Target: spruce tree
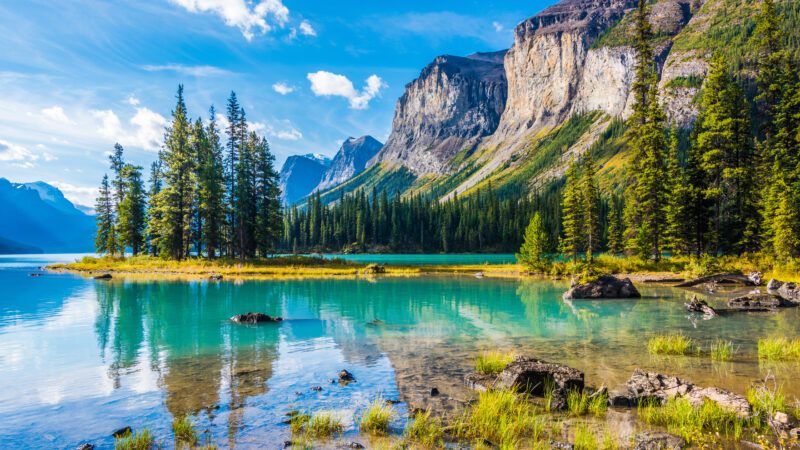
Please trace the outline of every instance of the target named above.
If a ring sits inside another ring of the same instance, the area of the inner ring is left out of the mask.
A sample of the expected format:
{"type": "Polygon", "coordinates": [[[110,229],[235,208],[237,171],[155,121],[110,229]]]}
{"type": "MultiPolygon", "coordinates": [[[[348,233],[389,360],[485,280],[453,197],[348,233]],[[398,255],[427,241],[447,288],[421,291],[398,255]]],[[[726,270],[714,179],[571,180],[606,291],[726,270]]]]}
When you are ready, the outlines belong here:
{"type": "MultiPolygon", "coordinates": [[[[281,208],[280,174],[276,170],[274,166],[275,157],[271,152],[267,140],[262,138],[258,144],[257,161],[257,179],[256,194],[258,199],[257,212],[256,241],[259,254],[264,257],[274,253],[280,240],[283,220],[281,208]]],[[[322,235],[327,240],[327,232],[322,235]]],[[[323,242],[323,247],[326,247],[326,242],[323,242]]]]}
{"type": "Polygon", "coordinates": [[[206,255],[210,258],[215,258],[223,248],[226,213],[225,206],[225,177],[222,150],[215,109],[211,107],[208,125],[202,134],[199,129],[194,132],[202,142],[202,156],[197,157],[200,164],[198,180],[199,209],[202,220],[202,234],[206,255]]]}
{"type": "Polygon", "coordinates": [[[572,258],[573,262],[577,261],[578,254],[583,248],[585,233],[584,222],[584,218],[582,213],[581,176],[578,164],[573,160],[566,171],[566,183],[564,189],[562,200],[562,228],[563,234],[560,244],[560,251],[572,258]]]}
{"type": "Polygon", "coordinates": [[[237,215],[236,204],[237,202],[236,193],[237,168],[239,163],[239,156],[242,146],[240,129],[241,127],[241,108],[238,102],[235,92],[232,91],[227,102],[227,127],[225,131],[227,136],[225,164],[226,168],[225,174],[227,182],[227,190],[228,196],[227,201],[228,223],[227,238],[227,252],[229,256],[235,256],[237,247],[239,242],[237,228],[237,215]]]}
{"type": "Polygon", "coordinates": [[[611,199],[609,211],[607,235],[607,243],[608,251],[613,254],[621,254],[624,250],[624,228],[622,220],[622,208],[621,201],[622,200],[615,196],[611,199]]]}
{"type": "Polygon", "coordinates": [[[690,212],[693,186],[689,184],[686,172],[681,164],[679,135],[677,130],[673,128],[670,132],[669,151],[667,166],[667,176],[665,182],[667,186],[667,202],[665,209],[666,228],[665,233],[665,247],[675,254],[686,254],[691,251],[692,219],[690,212]]]}
{"type": "Polygon", "coordinates": [[[146,194],[141,172],[142,167],[126,164],[121,171],[121,178],[124,184],[124,196],[119,206],[118,221],[120,248],[130,247],[134,257],[144,249],[145,241],[146,217],[146,194]]]}
{"type": "Polygon", "coordinates": [[[753,60],[756,66],[755,70],[758,93],[755,99],[761,122],[762,134],[768,146],[774,132],[773,122],[775,114],[775,109],[780,101],[783,85],[781,72],[787,58],[778,14],[775,7],[774,0],[762,0],[760,10],[756,22],[756,26],[747,46],[753,49],[753,60]]]}
{"type": "Polygon", "coordinates": [[[149,253],[153,256],[158,256],[158,231],[155,225],[160,222],[160,215],[159,208],[155,207],[158,196],[163,186],[162,177],[162,162],[159,154],[159,158],[151,164],[148,185],[149,187],[147,196],[149,200],[147,212],[146,239],[149,253]]]}
{"type": "Polygon", "coordinates": [[[585,249],[587,262],[592,263],[594,253],[599,250],[600,240],[600,194],[596,178],[596,169],[594,161],[590,151],[587,151],[582,162],[582,168],[580,192],[583,221],[585,249]]]}
{"type": "Polygon", "coordinates": [[[113,256],[116,254],[118,247],[114,217],[114,204],[108,178],[108,176],[104,174],[101,184],[95,208],[96,212],[96,221],[97,227],[95,239],[95,246],[97,253],[113,256]]]}
{"type": "Polygon", "coordinates": [[[536,211],[525,230],[524,241],[516,257],[518,261],[527,267],[530,272],[545,272],[549,264],[549,259],[546,254],[549,238],[547,231],[546,231],[540,214],[536,211]]]}

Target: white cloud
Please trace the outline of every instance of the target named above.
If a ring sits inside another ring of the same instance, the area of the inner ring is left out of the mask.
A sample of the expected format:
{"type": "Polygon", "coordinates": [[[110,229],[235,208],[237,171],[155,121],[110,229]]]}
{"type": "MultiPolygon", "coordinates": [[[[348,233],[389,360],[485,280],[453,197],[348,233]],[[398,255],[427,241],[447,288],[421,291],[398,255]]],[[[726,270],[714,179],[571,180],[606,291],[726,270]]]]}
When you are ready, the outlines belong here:
{"type": "Polygon", "coordinates": [[[224,69],[207,65],[201,65],[193,66],[178,64],[168,64],[164,65],[145,65],[141,68],[150,72],[167,71],[179,73],[185,75],[196,77],[206,77],[227,75],[231,73],[224,69]]]}
{"type": "Polygon", "coordinates": [[[35,167],[35,161],[41,159],[48,162],[58,159],[53,155],[47,152],[34,153],[26,147],[2,140],[0,140],[0,162],[7,162],[17,167],[24,168],[30,168],[35,167]]]}
{"type": "Polygon", "coordinates": [[[496,32],[502,32],[505,30],[504,26],[500,23],[496,21],[495,21],[491,23],[496,32]]]}
{"type": "Polygon", "coordinates": [[[67,199],[76,204],[87,206],[93,205],[98,193],[97,187],[79,186],[68,183],[55,181],[48,181],[48,183],[62,191],[62,192],[67,199]]]}
{"type": "Polygon", "coordinates": [[[160,147],[164,134],[164,129],[168,122],[163,116],[147,108],[138,107],[135,114],[129,121],[133,129],[129,131],[125,129],[116,113],[111,110],[90,110],[91,115],[99,121],[98,134],[103,137],[120,143],[124,146],[132,146],[156,152],[160,147]]]}
{"type": "Polygon", "coordinates": [[[130,95],[127,100],[128,101],[126,102],[132,106],[139,106],[140,102],[140,100],[136,97],[134,95],[130,95]]]}
{"type": "Polygon", "coordinates": [[[281,27],[288,22],[289,10],[283,4],[281,0],[262,0],[257,3],[243,0],[170,0],[175,4],[180,6],[193,13],[210,13],[218,15],[229,26],[239,28],[246,40],[252,41],[256,34],[264,34],[270,32],[273,28],[273,23],[281,27]]]}
{"type": "Polygon", "coordinates": [[[304,20],[300,23],[299,27],[300,33],[306,36],[316,37],[317,36],[317,32],[316,31],[313,27],[307,20],[304,20]]]}
{"type": "Polygon", "coordinates": [[[303,138],[302,132],[298,130],[288,121],[282,121],[282,127],[278,128],[268,123],[258,122],[254,122],[250,124],[251,130],[257,133],[265,133],[269,136],[280,140],[295,141],[299,140],[303,138]]]}
{"type": "Polygon", "coordinates": [[[274,84],[273,83],[272,87],[274,91],[282,95],[286,95],[291,93],[295,91],[295,88],[283,82],[278,82],[274,84]]]}
{"type": "Polygon", "coordinates": [[[58,123],[68,125],[73,123],[67,116],[64,111],[62,107],[57,105],[49,108],[42,109],[41,114],[46,118],[58,123]]]}
{"type": "Polygon", "coordinates": [[[354,87],[353,83],[345,76],[325,71],[319,71],[314,73],[310,73],[306,76],[311,83],[311,88],[315,95],[320,96],[337,96],[347,98],[352,109],[366,109],[370,100],[377,96],[380,90],[386,86],[382,79],[376,75],[372,75],[367,79],[364,87],[361,91],[357,91],[354,87]]]}

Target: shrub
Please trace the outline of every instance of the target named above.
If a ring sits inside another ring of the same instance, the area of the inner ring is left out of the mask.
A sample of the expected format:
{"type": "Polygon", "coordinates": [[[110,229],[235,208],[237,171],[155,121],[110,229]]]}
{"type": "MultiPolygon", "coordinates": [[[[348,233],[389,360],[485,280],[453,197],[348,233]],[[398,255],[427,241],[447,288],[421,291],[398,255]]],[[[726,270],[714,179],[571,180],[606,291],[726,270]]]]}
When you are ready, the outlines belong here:
{"type": "Polygon", "coordinates": [[[651,338],[648,342],[648,351],[652,354],[675,355],[685,355],[690,353],[693,348],[693,342],[690,338],[686,337],[681,334],[676,335],[662,335],[651,338]]]}
{"type": "Polygon", "coordinates": [[[516,355],[510,351],[505,353],[494,351],[485,352],[478,356],[475,362],[475,368],[478,373],[485,374],[498,374],[503,371],[507,365],[513,361],[516,355]]]}
{"type": "Polygon", "coordinates": [[[393,409],[385,403],[385,401],[379,396],[363,413],[360,420],[360,429],[365,432],[384,435],[388,432],[390,422],[395,413],[393,409]]]}

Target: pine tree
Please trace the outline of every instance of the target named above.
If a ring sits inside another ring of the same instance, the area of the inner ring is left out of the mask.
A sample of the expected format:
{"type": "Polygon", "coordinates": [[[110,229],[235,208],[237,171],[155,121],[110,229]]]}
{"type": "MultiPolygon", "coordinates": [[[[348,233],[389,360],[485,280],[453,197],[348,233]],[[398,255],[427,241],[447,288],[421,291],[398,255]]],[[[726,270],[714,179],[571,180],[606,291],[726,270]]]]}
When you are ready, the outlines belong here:
{"type": "Polygon", "coordinates": [[[523,244],[520,248],[519,252],[516,256],[518,261],[523,264],[532,272],[545,272],[550,262],[546,254],[549,238],[548,234],[544,227],[540,213],[536,212],[530,221],[525,231],[523,244]]]}
{"type": "Polygon", "coordinates": [[[134,256],[138,255],[144,248],[146,223],[146,195],[141,173],[142,167],[126,164],[121,171],[121,178],[124,184],[124,196],[119,206],[118,219],[119,240],[121,248],[130,247],[134,256]]]}
{"type": "Polygon", "coordinates": [[[753,60],[756,64],[755,70],[758,93],[756,100],[759,115],[762,119],[762,130],[767,146],[774,133],[773,121],[775,114],[775,109],[780,101],[783,87],[781,70],[786,62],[787,57],[783,42],[783,34],[781,30],[778,14],[775,7],[774,0],[762,0],[759,14],[756,20],[756,26],[747,46],[753,49],[753,60]]]}
{"type": "Polygon", "coordinates": [[[774,235],[772,242],[773,251],[780,261],[785,261],[798,256],[800,248],[800,214],[797,207],[798,203],[797,199],[793,197],[792,189],[786,184],[782,176],[778,176],[776,180],[775,199],[776,205],[772,222],[772,227],[774,235]]]}
{"type": "Polygon", "coordinates": [[[95,239],[95,246],[97,253],[113,256],[117,253],[118,246],[114,221],[114,206],[108,176],[104,174],[95,207],[97,228],[95,239]]]}
{"type": "MultiPolygon", "coordinates": [[[[258,144],[257,161],[257,179],[256,194],[258,198],[257,213],[256,241],[259,254],[264,257],[274,253],[281,237],[283,219],[281,208],[280,176],[274,166],[275,157],[271,152],[267,140],[262,138],[258,144]]],[[[323,233],[323,239],[327,239],[327,233],[323,233]]],[[[324,241],[322,247],[327,247],[324,241]]]]}
{"type": "Polygon", "coordinates": [[[610,203],[607,234],[607,243],[608,251],[613,254],[620,254],[625,250],[623,234],[624,228],[622,221],[622,211],[621,198],[613,197],[610,203]]]}
{"type": "Polygon", "coordinates": [[[563,234],[560,244],[560,251],[572,258],[573,262],[577,261],[578,254],[583,248],[585,232],[584,223],[584,218],[582,213],[581,176],[578,164],[573,160],[566,171],[566,183],[563,194],[562,201],[562,218],[563,234]]]}
{"type": "Polygon", "coordinates": [[[151,218],[151,227],[158,236],[159,254],[178,261],[188,255],[191,243],[192,206],[195,192],[195,160],[189,139],[191,131],[183,95],[183,85],[178,86],[176,106],[172,114],[172,122],[165,139],[165,149],[162,156],[164,167],[164,187],[153,199],[156,216],[151,218]]]}
{"type": "Polygon", "coordinates": [[[694,188],[688,181],[687,173],[681,165],[680,150],[680,143],[677,129],[673,128],[670,132],[669,155],[667,165],[667,203],[665,209],[666,228],[665,233],[665,247],[675,254],[688,254],[691,250],[690,243],[693,229],[690,211],[694,188]]]}
{"type": "Polygon", "coordinates": [[[582,162],[581,187],[580,185],[581,206],[583,219],[584,237],[586,256],[587,262],[592,263],[594,253],[599,250],[600,240],[600,194],[596,178],[596,169],[593,158],[590,151],[587,151],[582,162]]]}
{"type": "Polygon", "coordinates": [[[115,143],[113,152],[109,156],[110,168],[115,176],[111,181],[111,185],[113,189],[113,198],[115,211],[118,215],[118,208],[124,197],[125,193],[125,182],[122,176],[122,171],[125,165],[123,156],[124,150],[122,146],[118,143],[115,143]]]}
{"type": "Polygon", "coordinates": [[[159,194],[163,187],[162,176],[162,162],[159,154],[159,158],[151,164],[150,171],[150,176],[148,182],[149,188],[147,196],[149,200],[147,214],[146,239],[149,253],[153,256],[158,256],[158,231],[153,225],[159,223],[161,218],[159,210],[155,205],[159,194]]]}
{"type": "Polygon", "coordinates": [[[206,254],[210,258],[216,258],[223,247],[226,214],[225,207],[225,182],[224,165],[215,109],[211,106],[209,122],[204,132],[195,129],[195,139],[202,141],[201,152],[198,156],[199,168],[198,181],[199,213],[202,220],[202,236],[206,254]]]}
{"type": "Polygon", "coordinates": [[[227,220],[228,228],[227,238],[228,244],[227,252],[229,256],[235,256],[239,241],[238,237],[237,224],[238,223],[236,206],[237,200],[236,195],[238,191],[236,190],[237,170],[239,162],[239,156],[242,146],[240,129],[241,127],[241,108],[238,102],[235,92],[232,91],[227,102],[227,120],[228,124],[225,130],[228,138],[226,145],[227,153],[225,158],[227,187],[228,196],[227,203],[227,210],[229,215],[227,220]]]}

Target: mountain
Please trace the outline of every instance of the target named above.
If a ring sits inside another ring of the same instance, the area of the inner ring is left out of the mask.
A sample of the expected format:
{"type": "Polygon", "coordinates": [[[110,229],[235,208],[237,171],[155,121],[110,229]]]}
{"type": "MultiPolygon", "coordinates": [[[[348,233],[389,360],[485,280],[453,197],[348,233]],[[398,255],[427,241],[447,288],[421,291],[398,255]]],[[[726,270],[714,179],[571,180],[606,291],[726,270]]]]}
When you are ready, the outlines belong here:
{"type": "MultiPolygon", "coordinates": [[[[384,148],[374,156],[362,173],[320,193],[324,202],[336,201],[342,194],[358,190],[385,189],[391,194],[420,194],[440,198],[469,194],[489,185],[500,195],[543,188],[562,178],[570,160],[591,150],[600,168],[601,188],[607,191],[618,188],[627,178],[625,172],[631,152],[625,140],[625,120],[632,111],[631,85],[634,76],[633,19],[637,0],[564,0],[521,22],[515,29],[513,46],[505,52],[479,53],[465,57],[446,55],[435,58],[405,90],[397,103],[392,130],[384,148]]],[[[650,16],[662,104],[671,125],[689,130],[697,115],[697,101],[712,53],[722,51],[747,85],[754,75],[748,63],[754,58],[748,43],[760,3],[752,0],[652,0],[650,16]]],[[[782,27],[793,52],[799,53],[800,29],[795,25],[800,1],[785,0],[776,4],[787,13],[782,27]]]]}
{"type": "Polygon", "coordinates": [[[319,154],[291,155],[285,162],[280,173],[281,187],[285,204],[292,204],[305,197],[309,194],[320,184],[326,171],[331,164],[331,160],[319,154]]]}
{"type": "Polygon", "coordinates": [[[376,155],[384,145],[371,136],[363,136],[359,138],[351,137],[345,140],[333,159],[316,189],[321,191],[337,185],[351,178],[355,175],[363,171],[366,166],[368,161],[376,155]]]}
{"type": "Polygon", "coordinates": [[[0,252],[39,252],[54,253],[91,252],[94,248],[93,240],[95,228],[94,218],[75,208],[58,189],[43,182],[20,184],[10,182],[0,177],[0,252]]]}

